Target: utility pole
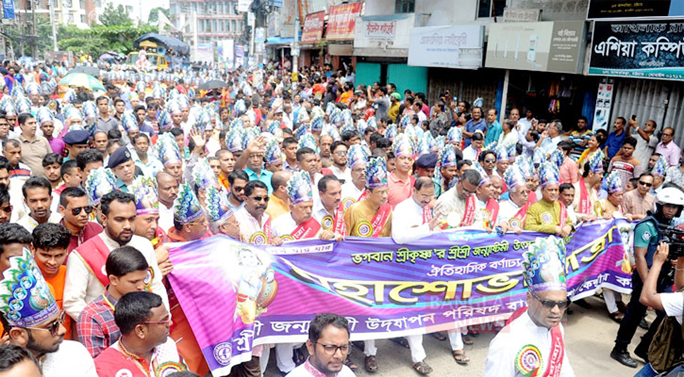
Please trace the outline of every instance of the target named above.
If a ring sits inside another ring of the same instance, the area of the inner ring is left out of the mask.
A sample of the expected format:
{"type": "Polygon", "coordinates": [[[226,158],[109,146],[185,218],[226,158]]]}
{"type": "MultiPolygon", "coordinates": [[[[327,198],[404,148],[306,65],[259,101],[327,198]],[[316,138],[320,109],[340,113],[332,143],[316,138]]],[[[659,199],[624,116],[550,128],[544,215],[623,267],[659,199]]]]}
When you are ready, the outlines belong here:
{"type": "Polygon", "coordinates": [[[39,5],[39,0],[31,0],[32,20],[32,28],[30,42],[31,40],[31,54],[34,59],[37,59],[37,48],[36,44],[37,40],[37,24],[36,13],[35,8],[39,5]]]}
{"type": "Polygon", "coordinates": [[[294,0],[296,8],[295,11],[294,37],[294,40],[292,48],[292,78],[291,76],[293,94],[296,92],[298,80],[298,68],[299,46],[299,37],[300,19],[299,0],[294,0]]]}
{"type": "Polygon", "coordinates": [[[54,9],[53,3],[52,3],[48,0],[48,3],[50,20],[52,32],[53,47],[53,51],[58,51],[57,41],[56,34],[56,23],[54,19],[55,18],[54,9]]]}

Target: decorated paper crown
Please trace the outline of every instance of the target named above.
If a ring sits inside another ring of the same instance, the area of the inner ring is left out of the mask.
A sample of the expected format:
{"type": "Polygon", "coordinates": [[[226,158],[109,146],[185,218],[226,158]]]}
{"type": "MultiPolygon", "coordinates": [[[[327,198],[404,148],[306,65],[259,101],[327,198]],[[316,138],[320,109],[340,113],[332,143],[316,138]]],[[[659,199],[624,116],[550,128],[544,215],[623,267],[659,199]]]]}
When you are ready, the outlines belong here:
{"type": "Polygon", "coordinates": [[[447,133],[447,141],[450,143],[456,144],[460,144],[462,141],[462,132],[461,128],[457,127],[451,127],[447,133]]]}
{"type": "Polygon", "coordinates": [[[526,178],[523,172],[517,164],[513,164],[507,168],[504,174],[503,178],[507,188],[512,190],[514,187],[526,185],[526,178]]]}
{"type": "Polygon", "coordinates": [[[28,249],[24,248],[21,256],[14,256],[9,258],[10,266],[3,272],[0,284],[0,311],[11,326],[27,328],[41,324],[58,314],[60,310],[39,268],[28,249]]]}
{"type": "Polygon", "coordinates": [[[330,115],[336,110],[334,103],[330,102],[328,102],[326,106],[325,114],[330,115]]]}
{"type": "Polygon", "coordinates": [[[313,201],[312,190],[312,185],[309,173],[304,171],[296,171],[288,181],[287,186],[287,191],[291,204],[295,204],[313,201]]]}
{"type": "Polygon", "coordinates": [[[317,155],[319,152],[318,147],[316,144],[315,139],[313,135],[309,133],[307,133],[300,138],[298,144],[298,148],[300,149],[306,147],[312,149],[317,155]]]}
{"type": "Polygon", "coordinates": [[[367,121],[366,123],[365,119],[362,118],[358,120],[356,124],[356,128],[358,129],[359,133],[363,135],[365,132],[368,126],[367,121]]]}
{"type": "Polygon", "coordinates": [[[44,95],[50,95],[53,91],[54,89],[49,82],[43,81],[41,84],[41,93],[44,95]]]}
{"type": "Polygon", "coordinates": [[[312,132],[318,132],[322,131],[324,123],[324,118],[322,117],[313,117],[310,123],[310,128],[312,132]]]}
{"type": "Polygon", "coordinates": [[[35,116],[36,120],[39,125],[42,125],[43,123],[50,122],[54,123],[54,118],[51,111],[46,107],[40,107],[36,112],[35,116]]]}
{"type": "Polygon", "coordinates": [[[341,111],[341,114],[343,122],[353,122],[353,120],[352,113],[350,109],[345,109],[341,111]]]}
{"type": "Polygon", "coordinates": [[[239,151],[244,149],[243,146],[244,132],[245,134],[244,128],[240,127],[231,127],[230,131],[225,135],[226,141],[226,148],[233,152],[239,151]]]}
{"type": "Polygon", "coordinates": [[[84,102],[82,107],[82,111],[86,119],[91,118],[97,118],[98,116],[98,112],[97,105],[92,101],[87,101],[85,102],[84,102]]]}
{"type": "Polygon", "coordinates": [[[439,136],[437,137],[432,139],[431,148],[431,153],[437,153],[444,148],[445,144],[445,137],[443,136],[439,136]]]}
{"type": "Polygon", "coordinates": [[[105,194],[117,190],[117,178],[109,168],[100,167],[97,169],[91,170],[86,180],[84,185],[90,204],[94,206],[98,205],[105,194]]]}
{"type": "Polygon", "coordinates": [[[495,147],[494,151],[496,155],[497,161],[508,161],[509,157],[508,150],[502,145],[497,145],[499,146],[495,147]]]}
{"type": "MultiPolygon", "coordinates": [[[[392,149],[396,157],[404,156],[408,156],[413,157],[414,153],[413,147],[409,138],[407,134],[398,134],[395,138],[392,149]]],[[[429,147],[428,145],[426,153],[429,153],[429,147]]],[[[393,126],[389,126],[387,130],[388,131],[393,126]]]]}
{"type": "MultiPolygon", "coordinates": [[[[358,131],[354,126],[353,124],[344,124],[340,129],[340,133],[351,132],[356,135],[359,135],[358,131]]],[[[337,126],[331,125],[332,127],[336,127],[337,126]]]]}
{"type": "Polygon", "coordinates": [[[244,130],[243,139],[243,143],[242,145],[243,149],[247,149],[249,142],[256,138],[260,135],[260,129],[256,127],[249,127],[244,130]]]}
{"type": "Polygon", "coordinates": [[[541,164],[538,172],[542,188],[550,184],[559,184],[560,182],[559,171],[557,167],[548,161],[541,164]]]}
{"type": "Polygon", "coordinates": [[[527,157],[524,155],[520,155],[516,157],[515,164],[521,169],[524,174],[526,178],[535,177],[536,175],[534,167],[527,157]]]}
{"type": "Polygon", "coordinates": [[[172,100],[166,104],[166,109],[169,113],[171,115],[177,114],[181,114],[182,110],[181,106],[179,102],[175,100],[172,100]]]}
{"type": "Polygon", "coordinates": [[[302,123],[295,129],[294,133],[295,131],[294,137],[299,140],[305,135],[309,133],[310,127],[311,126],[307,123],[302,123]]]}
{"type": "Polygon", "coordinates": [[[388,176],[385,159],[381,157],[374,157],[369,160],[366,166],[365,170],[366,188],[373,189],[382,187],[386,187],[388,185],[387,176],[388,176]]]}
{"type": "Polygon", "coordinates": [[[601,173],[604,171],[603,164],[604,154],[602,150],[597,150],[589,155],[587,159],[587,163],[589,164],[589,168],[590,172],[597,173],[601,173]]]}
{"type": "Polygon", "coordinates": [[[234,214],[230,209],[230,208],[227,196],[221,189],[212,186],[207,189],[205,202],[208,220],[212,222],[216,222],[228,219],[234,214]]]}
{"type": "Polygon", "coordinates": [[[217,178],[208,161],[209,160],[205,158],[201,158],[194,167],[192,172],[192,176],[194,183],[199,190],[205,190],[213,186],[218,186],[218,182],[217,178]]]}
{"type": "Polygon", "coordinates": [[[553,236],[546,238],[537,237],[535,242],[529,245],[528,250],[523,253],[523,275],[529,290],[536,292],[552,291],[559,290],[563,291],[567,289],[565,273],[566,269],[565,246],[563,239],[553,236]]]}
{"type": "Polygon", "coordinates": [[[417,145],[417,155],[420,156],[431,153],[431,146],[433,138],[432,137],[431,133],[427,132],[429,133],[424,133],[422,138],[419,139],[417,145]]]}
{"type": "Polygon", "coordinates": [[[181,107],[181,109],[189,109],[190,107],[190,99],[189,95],[187,95],[181,94],[178,98],[178,102],[181,107]]]}
{"type": "Polygon", "coordinates": [[[63,101],[69,103],[73,102],[76,98],[76,93],[74,89],[73,88],[69,88],[65,93],[63,97],[63,101]]]}
{"type": "Polygon", "coordinates": [[[138,131],[139,127],[137,122],[136,117],[132,112],[133,111],[125,111],[122,116],[121,123],[122,126],[126,132],[131,132],[138,131]]]}
{"type": "Polygon", "coordinates": [[[512,143],[507,146],[506,147],[507,152],[509,157],[508,160],[510,162],[516,161],[515,160],[517,153],[516,147],[517,143],[512,143]]]}
{"type": "Polygon", "coordinates": [[[165,109],[160,112],[160,113],[157,120],[158,122],[158,126],[160,130],[164,130],[170,128],[173,124],[173,122],[169,113],[166,109],[165,109]]]}
{"type": "Polygon", "coordinates": [[[175,139],[171,133],[167,132],[160,135],[157,141],[156,146],[160,162],[164,165],[172,164],[181,162],[181,158],[180,151],[175,139]]]}
{"type": "Polygon", "coordinates": [[[373,129],[378,130],[377,121],[376,117],[374,116],[372,116],[368,118],[367,122],[367,126],[369,127],[373,127],[373,129]]]}
{"type": "Polygon", "coordinates": [[[70,119],[78,119],[83,120],[83,116],[80,110],[74,106],[70,105],[65,107],[64,112],[65,118],[70,119]]]}
{"type": "Polygon", "coordinates": [[[283,161],[281,148],[280,148],[276,139],[271,139],[266,145],[264,157],[266,164],[275,164],[279,163],[283,161]]]}
{"type": "Polygon", "coordinates": [[[620,177],[618,172],[614,170],[606,179],[606,191],[610,194],[619,193],[624,191],[623,189],[622,180],[620,177]]]}
{"type": "Polygon", "coordinates": [[[6,115],[12,116],[13,115],[17,115],[16,107],[15,107],[13,102],[9,96],[5,96],[4,98],[8,98],[0,103],[0,110],[1,110],[6,113],[6,115]]]}
{"type": "Polygon", "coordinates": [[[667,169],[670,166],[664,156],[660,155],[658,159],[654,165],[651,171],[652,175],[654,176],[665,177],[667,169]]]}
{"type": "Polygon", "coordinates": [[[144,81],[138,81],[136,84],[136,92],[144,92],[145,90],[145,85],[144,81]]]}
{"type": "Polygon", "coordinates": [[[27,99],[29,98],[22,97],[24,98],[18,98],[15,102],[16,107],[19,114],[24,113],[30,113],[31,111],[31,102],[27,99]]]}
{"type": "Polygon", "coordinates": [[[154,215],[159,214],[159,209],[158,196],[156,184],[156,180],[152,178],[140,177],[136,178],[131,186],[130,191],[134,194],[137,215],[148,215],[152,214],[154,215]]]}
{"type": "Polygon", "coordinates": [[[339,141],[340,139],[340,134],[338,129],[336,126],[329,124],[324,124],[323,131],[322,129],[321,135],[328,135],[332,137],[334,141],[339,141]]]}
{"type": "Polygon", "coordinates": [[[556,149],[550,154],[549,161],[560,169],[561,165],[563,164],[565,156],[564,156],[562,151],[560,149],[556,149]]]}
{"type": "Polygon", "coordinates": [[[16,98],[20,97],[24,97],[25,95],[24,89],[20,86],[22,85],[14,85],[10,94],[12,96],[16,98]]]}
{"type": "Polygon", "coordinates": [[[182,224],[186,224],[194,222],[201,218],[204,214],[204,211],[193,189],[187,184],[182,184],[179,189],[179,191],[174,203],[175,210],[174,217],[175,220],[182,224]]]}
{"type": "Polygon", "coordinates": [[[448,144],[441,150],[439,162],[441,167],[446,167],[457,166],[457,155],[455,146],[452,144],[448,144]]]}
{"type": "Polygon", "coordinates": [[[353,169],[356,165],[360,164],[364,164],[368,162],[368,154],[364,148],[360,144],[356,144],[349,147],[347,154],[347,168],[353,169]]]}
{"type": "Polygon", "coordinates": [[[540,148],[536,148],[533,153],[532,160],[532,161],[535,166],[539,166],[543,164],[546,160],[546,157],[544,151],[540,148]]]}
{"type": "Polygon", "coordinates": [[[269,121],[267,127],[267,131],[275,136],[277,133],[280,129],[280,123],[277,121],[269,121]]]}
{"type": "Polygon", "coordinates": [[[473,168],[472,169],[476,170],[480,175],[481,179],[479,184],[478,187],[484,186],[485,185],[490,182],[491,182],[491,179],[487,172],[484,169],[478,162],[474,162],[473,168]]]}
{"type": "Polygon", "coordinates": [[[338,126],[344,122],[344,118],[343,120],[341,109],[335,108],[335,110],[329,115],[331,123],[338,126]]]}
{"type": "Polygon", "coordinates": [[[240,99],[235,102],[235,103],[233,107],[233,112],[235,116],[239,116],[245,113],[247,109],[246,108],[245,102],[241,99],[240,99]]]}
{"type": "Polygon", "coordinates": [[[402,116],[399,123],[399,127],[403,129],[410,125],[411,125],[411,115],[406,115],[402,116]]]}
{"type": "Polygon", "coordinates": [[[323,109],[319,106],[313,106],[311,110],[311,117],[325,117],[326,114],[323,109]]]}
{"type": "Polygon", "coordinates": [[[238,117],[231,121],[229,127],[231,131],[236,128],[244,129],[244,121],[242,118],[238,117]]]}
{"type": "Polygon", "coordinates": [[[152,98],[157,99],[163,98],[164,96],[164,90],[160,85],[156,85],[152,92],[152,98]]]}
{"type": "Polygon", "coordinates": [[[37,94],[41,94],[41,89],[39,84],[35,82],[31,82],[26,84],[26,93],[29,95],[37,94]]]}
{"type": "Polygon", "coordinates": [[[407,135],[409,138],[415,142],[417,140],[417,136],[416,129],[413,125],[409,123],[403,130],[403,133],[407,135]]]}

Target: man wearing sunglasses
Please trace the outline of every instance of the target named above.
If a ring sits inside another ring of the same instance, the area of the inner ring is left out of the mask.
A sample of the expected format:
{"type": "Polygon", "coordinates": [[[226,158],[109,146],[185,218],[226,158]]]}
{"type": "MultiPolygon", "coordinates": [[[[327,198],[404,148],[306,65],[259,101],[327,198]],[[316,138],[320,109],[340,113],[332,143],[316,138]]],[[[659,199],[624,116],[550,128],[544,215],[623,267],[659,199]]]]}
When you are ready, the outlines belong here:
{"type": "Polygon", "coordinates": [[[71,238],[67,252],[70,252],[85,242],[101,233],[103,229],[101,225],[96,222],[90,221],[90,216],[93,211],[93,207],[89,203],[86,192],[82,189],[78,187],[70,187],[61,192],[59,203],[59,212],[62,217],[60,224],[64,226],[71,234],[71,238]]]}
{"type": "Polygon", "coordinates": [[[654,177],[649,173],[644,173],[639,176],[636,189],[625,193],[623,199],[623,205],[625,212],[633,214],[632,215],[633,220],[642,220],[648,216],[647,212],[653,210],[655,203],[655,198],[650,192],[654,182],[654,177]]]}
{"type": "Polygon", "coordinates": [[[64,324],[64,312],[60,310],[51,292],[46,289],[47,283],[41,274],[35,275],[30,272],[39,268],[26,247],[19,254],[10,258],[16,260],[11,266],[8,274],[4,274],[0,284],[14,292],[18,289],[22,289],[27,294],[16,297],[12,295],[3,296],[3,300],[9,300],[0,305],[0,320],[4,328],[4,334],[8,335],[10,344],[27,349],[36,359],[41,360],[44,377],[78,376],[83,377],[97,377],[92,359],[83,345],[75,341],[64,340],[66,330],[64,324]],[[39,294],[42,300],[34,300],[39,294]],[[34,279],[26,279],[30,274],[34,279]],[[21,307],[17,313],[14,309],[21,307]]]}
{"type": "Polygon", "coordinates": [[[123,295],[116,305],[114,319],[121,332],[121,338],[98,356],[95,361],[98,377],[143,376],[161,376],[168,375],[175,371],[186,371],[187,367],[180,356],[174,341],[169,335],[171,323],[171,317],[160,296],[150,292],[133,292],[123,295]]]}
{"type": "Polygon", "coordinates": [[[566,262],[564,241],[556,237],[550,236],[546,238],[537,238],[523,254],[523,275],[528,288],[526,299],[527,307],[519,308],[513,313],[504,329],[499,332],[490,344],[485,364],[484,377],[521,376],[534,375],[575,376],[564,348],[564,331],[561,320],[569,303],[567,292],[565,272],[566,262]]]}
{"type": "Polygon", "coordinates": [[[240,228],[245,239],[251,243],[260,244],[267,244],[278,245],[282,244],[282,240],[276,236],[272,229],[270,216],[265,212],[269,201],[268,188],[263,182],[256,180],[252,180],[247,183],[244,188],[244,206],[235,212],[235,216],[240,224],[240,228]]]}

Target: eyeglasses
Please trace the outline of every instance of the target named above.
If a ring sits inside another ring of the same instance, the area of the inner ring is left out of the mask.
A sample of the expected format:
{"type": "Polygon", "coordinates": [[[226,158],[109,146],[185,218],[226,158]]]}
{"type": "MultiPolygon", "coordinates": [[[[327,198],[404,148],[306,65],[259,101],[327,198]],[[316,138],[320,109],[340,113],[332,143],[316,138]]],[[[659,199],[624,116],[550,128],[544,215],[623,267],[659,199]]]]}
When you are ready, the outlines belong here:
{"type": "Polygon", "coordinates": [[[549,309],[550,310],[557,306],[560,310],[564,310],[568,307],[570,303],[569,299],[562,301],[546,300],[541,298],[533,292],[531,290],[530,292],[535,299],[540,302],[545,309],[549,309]]]}
{"type": "Polygon", "coordinates": [[[80,207],[75,208],[71,209],[72,215],[75,216],[79,215],[83,209],[85,212],[85,213],[89,214],[93,211],[93,207],[89,205],[88,206],[80,207]]]}
{"type": "Polygon", "coordinates": [[[492,159],[485,159],[484,162],[487,163],[496,163],[496,160],[492,159]]]}
{"type": "Polygon", "coordinates": [[[12,212],[13,208],[13,206],[11,205],[8,206],[0,208],[3,212],[12,212]]]}
{"type": "Polygon", "coordinates": [[[38,330],[49,331],[52,337],[56,337],[58,334],[60,326],[64,323],[65,317],[65,313],[63,310],[60,314],[59,318],[52,323],[46,328],[38,327],[26,327],[26,329],[38,330]]]}
{"type": "Polygon", "coordinates": [[[265,197],[257,196],[252,198],[253,200],[258,202],[263,201],[268,202],[270,198],[267,196],[265,197]]]}
{"type": "Polygon", "coordinates": [[[169,317],[169,319],[157,321],[147,321],[141,323],[143,324],[161,324],[170,326],[172,325],[172,321],[169,317]]]}
{"type": "Polygon", "coordinates": [[[244,187],[234,186],[233,187],[233,191],[239,192],[243,192],[244,191],[244,187]]]}
{"type": "Polygon", "coordinates": [[[650,183],[639,181],[638,183],[641,185],[648,187],[650,187],[654,184],[650,183]]]}
{"type": "Polygon", "coordinates": [[[341,156],[346,154],[348,152],[346,151],[338,151],[336,152],[335,153],[335,154],[341,156]]]}
{"type": "Polygon", "coordinates": [[[352,348],[352,344],[345,344],[340,346],[315,342],[318,344],[322,346],[324,350],[325,353],[330,356],[335,355],[338,350],[340,350],[341,354],[348,354],[352,348]]]}

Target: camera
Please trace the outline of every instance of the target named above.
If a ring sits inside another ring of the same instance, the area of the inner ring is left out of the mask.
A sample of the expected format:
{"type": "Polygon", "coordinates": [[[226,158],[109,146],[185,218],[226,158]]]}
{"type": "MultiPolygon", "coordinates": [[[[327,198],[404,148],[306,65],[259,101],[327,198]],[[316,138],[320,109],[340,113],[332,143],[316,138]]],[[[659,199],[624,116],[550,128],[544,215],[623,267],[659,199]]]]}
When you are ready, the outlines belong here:
{"type": "Polygon", "coordinates": [[[662,237],[662,242],[665,242],[669,244],[669,259],[676,259],[681,256],[684,256],[684,230],[680,228],[673,226],[669,225],[659,224],[658,227],[659,232],[662,237]]]}

